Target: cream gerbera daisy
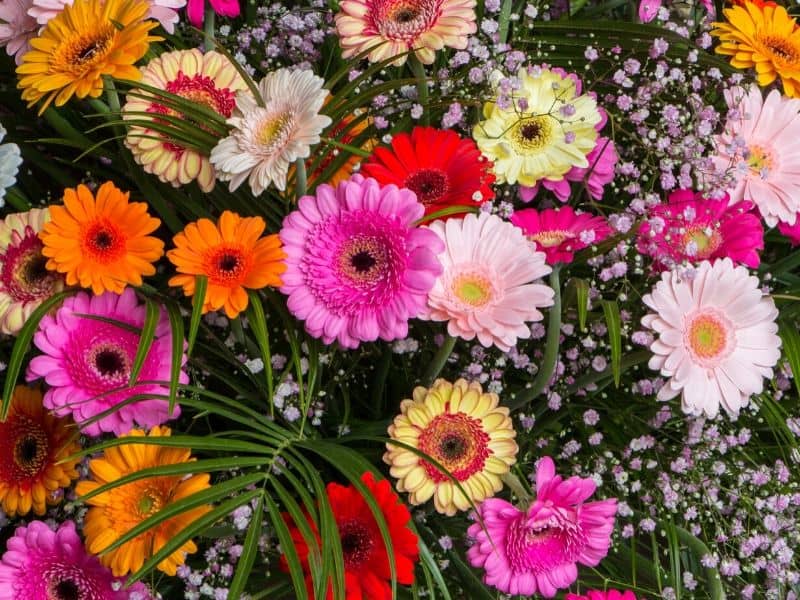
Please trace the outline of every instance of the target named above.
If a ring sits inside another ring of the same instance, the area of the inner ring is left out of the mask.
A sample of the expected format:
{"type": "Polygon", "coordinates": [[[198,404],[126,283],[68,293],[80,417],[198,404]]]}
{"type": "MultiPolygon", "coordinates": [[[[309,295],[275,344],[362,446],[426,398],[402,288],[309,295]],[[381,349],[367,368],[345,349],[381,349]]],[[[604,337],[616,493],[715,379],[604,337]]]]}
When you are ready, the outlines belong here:
{"type": "Polygon", "coordinates": [[[594,149],[598,134],[596,127],[603,119],[593,97],[581,93],[581,85],[578,78],[559,69],[537,67],[521,67],[514,82],[506,79],[498,71],[493,74],[494,99],[484,104],[484,119],[473,128],[473,136],[481,152],[493,162],[498,183],[518,184],[531,188],[541,180],[561,181],[566,173],[574,167],[585,168],[589,166],[586,156],[594,149]]]}
{"type": "Polygon", "coordinates": [[[330,117],[318,114],[329,92],[322,88],[324,81],[309,71],[280,69],[267,75],[257,86],[264,106],[260,105],[248,91],[237,94],[235,114],[226,122],[234,128],[231,134],[219,142],[212,151],[210,159],[221,181],[230,181],[230,190],[235,191],[246,179],[255,195],[260,195],[272,183],[281,191],[285,190],[288,168],[296,159],[309,157],[311,145],[319,143],[321,131],[331,123],[330,117]]]}

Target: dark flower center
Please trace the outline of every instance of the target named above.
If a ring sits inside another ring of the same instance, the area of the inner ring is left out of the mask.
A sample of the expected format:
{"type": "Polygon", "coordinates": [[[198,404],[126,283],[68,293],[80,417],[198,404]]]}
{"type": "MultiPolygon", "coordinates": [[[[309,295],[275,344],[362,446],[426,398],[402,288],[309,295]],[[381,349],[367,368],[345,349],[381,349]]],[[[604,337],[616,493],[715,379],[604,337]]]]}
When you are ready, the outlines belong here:
{"type": "Polygon", "coordinates": [[[441,455],[449,460],[456,460],[464,456],[468,447],[467,441],[462,437],[458,435],[449,435],[444,437],[440,445],[440,449],[441,455]]]}
{"type": "Polygon", "coordinates": [[[123,355],[122,351],[116,348],[105,348],[98,351],[94,357],[94,366],[101,375],[107,377],[114,377],[123,374],[127,371],[127,357],[123,355]]]}
{"type": "Polygon", "coordinates": [[[65,580],[58,583],[54,588],[55,596],[55,600],[80,600],[80,590],[77,584],[71,580],[65,580]]]}
{"type": "Polygon", "coordinates": [[[113,245],[114,239],[111,233],[105,230],[101,230],[96,233],[94,240],[95,245],[100,249],[105,250],[109,248],[113,245]]]}
{"type": "Polygon", "coordinates": [[[39,472],[47,457],[48,451],[48,444],[47,439],[39,426],[35,423],[24,417],[20,424],[20,435],[15,439],[13,456],[15,465],[23,472],[27,475],[32,476],[39,472]]]}
{"type": "Polygon", "coordinates": [[[374,542],[369,530],[364,523],[358,520],[353,520],[339,525],[341,539],[340,539],[345,565],[349,568],[357,567],[364,564],[367,560],[374,544],[374,542]]]}
{"type": "Polygon", "coordinates": [[[419,11],[409,7],[406,7],[397,12],[395,16],[395,20],[400,23],[407,23],[412,21],[419,15],[419,11]]]}
{"type": "Polygon", "coordinates": [[[390,251],[382,239],[368,235],[356,235],[344,243],[341,247],[337,262],[341,273],[355,285],[359,287],[375,285],[386,276],[391,260],[390,251]]]}
{"type": "MultiPolygon", "coordinates": [[[[459,412],[454,414],[449,413],[438,415],[424,428],[419,437],[419,449],[434,459],[449,472],[457,481],[464,481],[484,468],[485,461],[491,454],[488,444],[490,440],[489,436],[483,429],[481,422],[463,413],[459,412]]],[[[422,465],[430,478],[436,482],[445,481],[449,478],[431,463],[423,460],[422,465]]]]}
{"type": "Polygon", "coordinates": [[[218,265],[220,270],[226,272],[233,272],[239,265],[239,258],[231,254],[224,254],[220,257],[218,265]]]}
{"type": "Polygon", "coordinates": [[[442,199],[449,189],[449,184],[447,175],[440,170],[432,169],[422,169],[409,176],[404,183],[405,187],[414,191],[417,196],[418,201],[427,206],[442,199]]]}
{"type": "Polygon", "coordinates": [[[371,269],[378,262],[366,251],[361,251],[352,256],[351,260],[351,264],[358,273],[362,273],[371,269]]]}
{"type": "Polygon", "coordinates": [[[523,126],[520,131],[522,137],[526,140],[531,141],[536,139],[540,136],[541,132],[541,127],[536,123],[530,123],[523,126]]]}

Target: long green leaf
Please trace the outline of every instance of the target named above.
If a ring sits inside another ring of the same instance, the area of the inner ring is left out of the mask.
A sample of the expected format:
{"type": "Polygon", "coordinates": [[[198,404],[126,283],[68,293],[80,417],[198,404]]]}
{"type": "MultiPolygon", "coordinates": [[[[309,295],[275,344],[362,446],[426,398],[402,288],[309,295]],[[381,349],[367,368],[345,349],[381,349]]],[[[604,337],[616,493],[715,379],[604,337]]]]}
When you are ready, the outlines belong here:
{"type": "Polygon", "coordinates": [[[800,394],[800,333],[795,323],[787,321],[781,321],[779,325],[779,335],[782,342],[783,352],[789,363],[791,369],[795,387],[800,394]]]}
{"type": "Polygon", "coordinates": [[[258,545],[262,530],[264,499],[263,489],[258,498],[243,546],[243,549],[238,562],[234,576],[229,588],[227,600],[238,600],[245,588],[245,586],[252,570],[258,551],[258,545]]]}
{"type": "Polygon", "coordinates": [[[308,600],[308,593],[305,582],[304,571],[289,530],[277,505],[268,494],[264,496],[267,505],[271,523],[274,528],[280,544],[282,552],[287,564],[294,588],[295,595],[298,600],[308,600]]]}
{"type": "Polygon", "coordinates": [[[192,351],[196,339],[203,310],[208,284],[208,279],[204,274],[196,276],[194,295],[192,299],[192,309],[188,339],[187,355],[191,356],[192,351]]]}
{"type": "Polygon", "coordinates": [[[170,416],[177,401],[177,395],[183,363],[185,341],[184,336],[184,322],[177,305],[170,301],[166,305],[171,331],[171,352],[169,398],[169,412],[170,416]]]}
{"type": "Polygon", "coordinates": [[[145,360],[155,337],[155,331],[159,321],[160,315],[160,306],[150,298],[145,297],[145,302],[146,314],[130,375],[129,382],[129,386],[133,386],[136,382],[145,360]]]}
{"type": "Polygon", "coordinates": [[[573,279],[576,291],[576,297],[579,325],[581,331],[585,330],[588,312],[589,292],[589,283],[584,279],[573,279]]]}
{"type": "Polygon", "coordinates": [[[622,346],[621,339],[621,321],[619,305],[616,301],[603,300],[602,305],[608,331],[609,342],[611,351],[611,365],[615,386],[619,388],[621,372],[621,350],[622,346]]]}

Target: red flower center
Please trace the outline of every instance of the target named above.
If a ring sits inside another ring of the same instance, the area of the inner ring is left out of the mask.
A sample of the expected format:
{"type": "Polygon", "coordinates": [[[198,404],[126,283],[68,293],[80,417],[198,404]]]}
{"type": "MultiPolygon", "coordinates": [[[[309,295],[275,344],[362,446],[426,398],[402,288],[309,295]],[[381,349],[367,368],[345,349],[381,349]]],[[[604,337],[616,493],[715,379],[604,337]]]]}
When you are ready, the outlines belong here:
{"type": "MultiPolygon", "coordinates": [[[[489,436],[483,429],[480,421],[460,412],[453,414],[447,413],[436,416],[425,428],[419,436],[419,449],[430,456],[447,469],[452,476],[459,481],[463,481],[483,469],[486,458],[492,453],[488,446],[489,436]]],[[[434,465],[425,461],[421,461],[428,477],[438,483],[450,479],[434,465]]]]}
{"type": "Polygon", "coordinates": [[[404,183],[404,187],[414,191],[417,196],[418,201],[427,207],[432,204],[440,202],[447,193],[449,189],[449,181],[447,175],[442,171],[438,169],[420,169],[409,176],[404,183]]]}
{"type": "Polygon", "coordinates": [[[51,296],[54,286],[58,279],[58,275],[46,269],[47,260],[41,253],[43,246],[42,242],[32,228],[27,227],[23,238],[14,233],[13,240],[4,253],[0,253],[0,290],[10,295],[14,302],[29,302],[42,299],[51,296]]]}
{"type": "Polygon", "coordinates": [[[373,538],[373,534],[369,527],[362,521],[357,519],[352,520],[337,524],[340,532],[340,539],[345,565],[347,569],[357,568],[363,565],[368,561],[375,542],[373,538]]]}
{"type": "Polygon", "coordinates": [[[220,285],[232,287],[239,286],[250,270],[251,262],[242,248],[230,245],[222,245],[211,250],[205,258],[204,272],[209,275],[210,282],[220,285]]]}
{"type": "Polygon", "coordinates": [[[101,218],[89,224],[83,235],[82,251],[98,263],[107,264],[116,261],[126,253],[126,237],[120,228],[107,219],[101,218]]]}
{"type": "Polygon", "coordinates": [[[46,432],[39,423],[24,415],[17,415],[10,418],[4,423],[0,424],[0,483],[9,484],[21,484],[28,489],[32,479],[40,474],[47,461],[49,454],[49,442],[46,432]]]}

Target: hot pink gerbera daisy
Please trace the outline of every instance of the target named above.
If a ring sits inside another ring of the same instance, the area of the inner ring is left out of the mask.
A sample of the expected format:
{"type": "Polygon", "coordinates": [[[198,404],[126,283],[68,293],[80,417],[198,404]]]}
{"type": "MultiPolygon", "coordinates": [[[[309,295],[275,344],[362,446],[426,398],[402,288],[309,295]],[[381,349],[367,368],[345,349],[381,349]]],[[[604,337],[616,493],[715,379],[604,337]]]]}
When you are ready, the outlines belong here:
{"type": "Polygon", "coordinates": [[[764,220],[772,227],[780,220],[794,225],[800,206],[800,181],[797,176],[800,171],[800,145],[796,143],[800,135],[800,99],[786,98],[777,90],[772,90],[764,100],[758,86],[752,84],[747,90],[736,87],[725,91],[725,97],[732,116],[728,119],[723,133],[715,138],[717,155],[714,160],[718,170],[732,175],[733,182],[729,191],[732,204],[744,200],[752,200],[757,206],[764,220]]]}
{"type": "Polygon", "coordinates": [[[515,212],[511,218],[511,222],[522,229],[528,239],[535,243],[536,249],[545,253],[547,264],[570,263],[574,260],[574,253],[607,238],[612,233],[604,218],[587,213],[576,213],[569,205],[558,209],[546,209],[541,211],[526,209],[515,212]]]}
{"type": "Polygon", "coordinates": [[[407,337],[409,319],[416,317],[423,310],[428,293],[441,271],[441,266],[435,255],[443,250],[442,240],[429,229],[414,227],[414,222],[423,217],[424,207],[411,191],[391,185],[381,187],[376,180],[355,175],[335,188],[320,184],[314,196],[305,196],[299,200],[298,209],[284,219],[280,236],[287,256],[281,291],[289,296],[288,308],[296,317],[305,320],[306,329],[313,337],[321,337],[327,345],[336,339],[343,347],[356,348],[361,341],[392,340],[407,337]]]}
{"type": "MultiPolygon", "coordinates": [[[[146,309],[139,303],[132,289],[126,288],[121,295],[110,292],[91,297],[83,292],[66,300],[55,315],[43,317],[33,342],[44,354],[31,359],[27,375],[28,382],[41,377],[50,387],[44,395],[44,405],[60,416],[71,414],[79,426],[91,418],[137,395],[148,394],[168,395],[167,385],[148,383],[127,387],[140,338],[135,329],[144,326],[146,309]],[[121,322],[116,325],[106,319],[121,322]]],[[[97,421],[82,427],[84,433],[95,436],[108,431],[120,436],[136,426],[153,427],[179,415],[181,408],[176,404],[171,415],[166,399],[141,399],[119,406],[117,410],[97,421]]],[[[171,369],[171,330],[166,313],[162,308],[153,340],[138,377],[142,382],[169,381],[171,369]]],[[[188,377],[182,370],[179,381],[188,384],[188,377]]]]}
{"type": "Polygon", "coordinates": [[[680,263],[690,263],[706,259],[711,260],[726,257],[755,269],[760,263],[758,251],[764,249],[763,228],[752,201],[741,201],[730,207],[728,194],[719,199],[705,198],[701,193],[688,190],[678,190],[669,195],[668,203],[658,205],[652,208],[648,219],[640,227],[637,242],[639,252],[651,256],[655,261],[657,267],[669,269],[680,263]]]}
{"type": "Polygon", "coordinates": [[[22,57],[30,48],[30,39],[36,36],[38,27],[35,19],[28,15],[28,10],[32,7],[31,0],[0,0],[0,48],[5,47],[9,56],[14,56],[17,65],[21,64],[22,57]]]}
{"type": "Polygon", "coordinates": [[[143,583],[136,583],[128,588],[124,588],[124,578],[115,578],[108,569],[102,566],[96,557],[87,553],[76,531],[74,521],[64,521],[55,532],[43,521],[32,521],[26,525],[18,527],[7,543],[7,550],[0,561],[0,600],[129,600],[134,599],[145,600],[151,598],[147,588],[143,583]]]}
{"type": "Polygon", "coordinates": [[[658,400],[668,400],[680,394],[684,412],[693,415],[717,416],[720,404],[730,414],[736,416],[752,395],[763,391],[763,378],[772,379],[773,368],[780,357],[781,339],[776,335],[778,311],[772,299],[763,295],[758,279],[750,275],[745,267],[735,266],[730,259],[724,258],[712,263],[703,261],[690,279],[674,271],[662,273],[662,278],[651,292],[643,297],[643,302],[656,313],[643,316],[642,325],[658,333],[658,337],[649,347],[654,354],[648,365],[669,379],[658,393],[658,400]]]}
{"type": "MultiPolygon", "coordinates": [[[[147,18],[157,20],[167,32],[174,33],[174,28],[179,20],[179,16],[177,10],[186,5],[186,0],[147,0],[150,6],[147,18]]],[[[65,6],[73,4],[73,0],[32,0],[31,8],[27,11],[29,15],[34,18],[39,25],[45,25],[54,17],[62,12],[65,6]]]]}
{"type": "Polygon", "coordinates": [[[429,291],[427,308],[420,318],[438,321],[448,321],[448,334],[470,340],[476,337],[485,348],[494,345],[507,352],[520,338],[525,339],[530,336],[530,329],[526,322],[542,320],[543,316],[539,309],[553,304],[554,292],[549,286],[532,282],[550,273],[551,269],[545,263],[545,255],[525,240],[522,230],[493,214],[467,214],[463,219],[451,219],[433,222],[428,228],[445,241],[445,248],[439,256],[444,272],[429,291]]]}
{"type": "Polygon", "coordinates": [[[800,219],[797,219],[793,226],[783,222],[778,222],[778,229],[790,242],[792,246],[800,245],[800,219]]]}
{"type": "Polygon", "coordinates": [[[537,497],[534,503],[524,511],[502,499],[492,498],[481,503],[477,510],[477,522],[469,527],[468,534],[474,541],[467,554],[472,566],[485,568],[484,582],[507,594],[529,596],[537,593],[549,598],[554,597],[558,589],[568,588],[577,578],[577,563],[594,567],[607,555],[610,546],[616,510],[616,499],[584,502],[595,493],[596,485],[592,479],[574,476],[565,480],[555,474],[555,465],[550,457],[544,457],[538,462],[536,478],[537,497]]]}
{"type": "Polygon", "coordinates": [[[600,590],[590,590],[583,595],[579,595],[570,593],[565,595],[565,600],[637,600],[637,599],[633,592],[629,590],[623,592],[616,590],[598,591],[600,590]]]}

